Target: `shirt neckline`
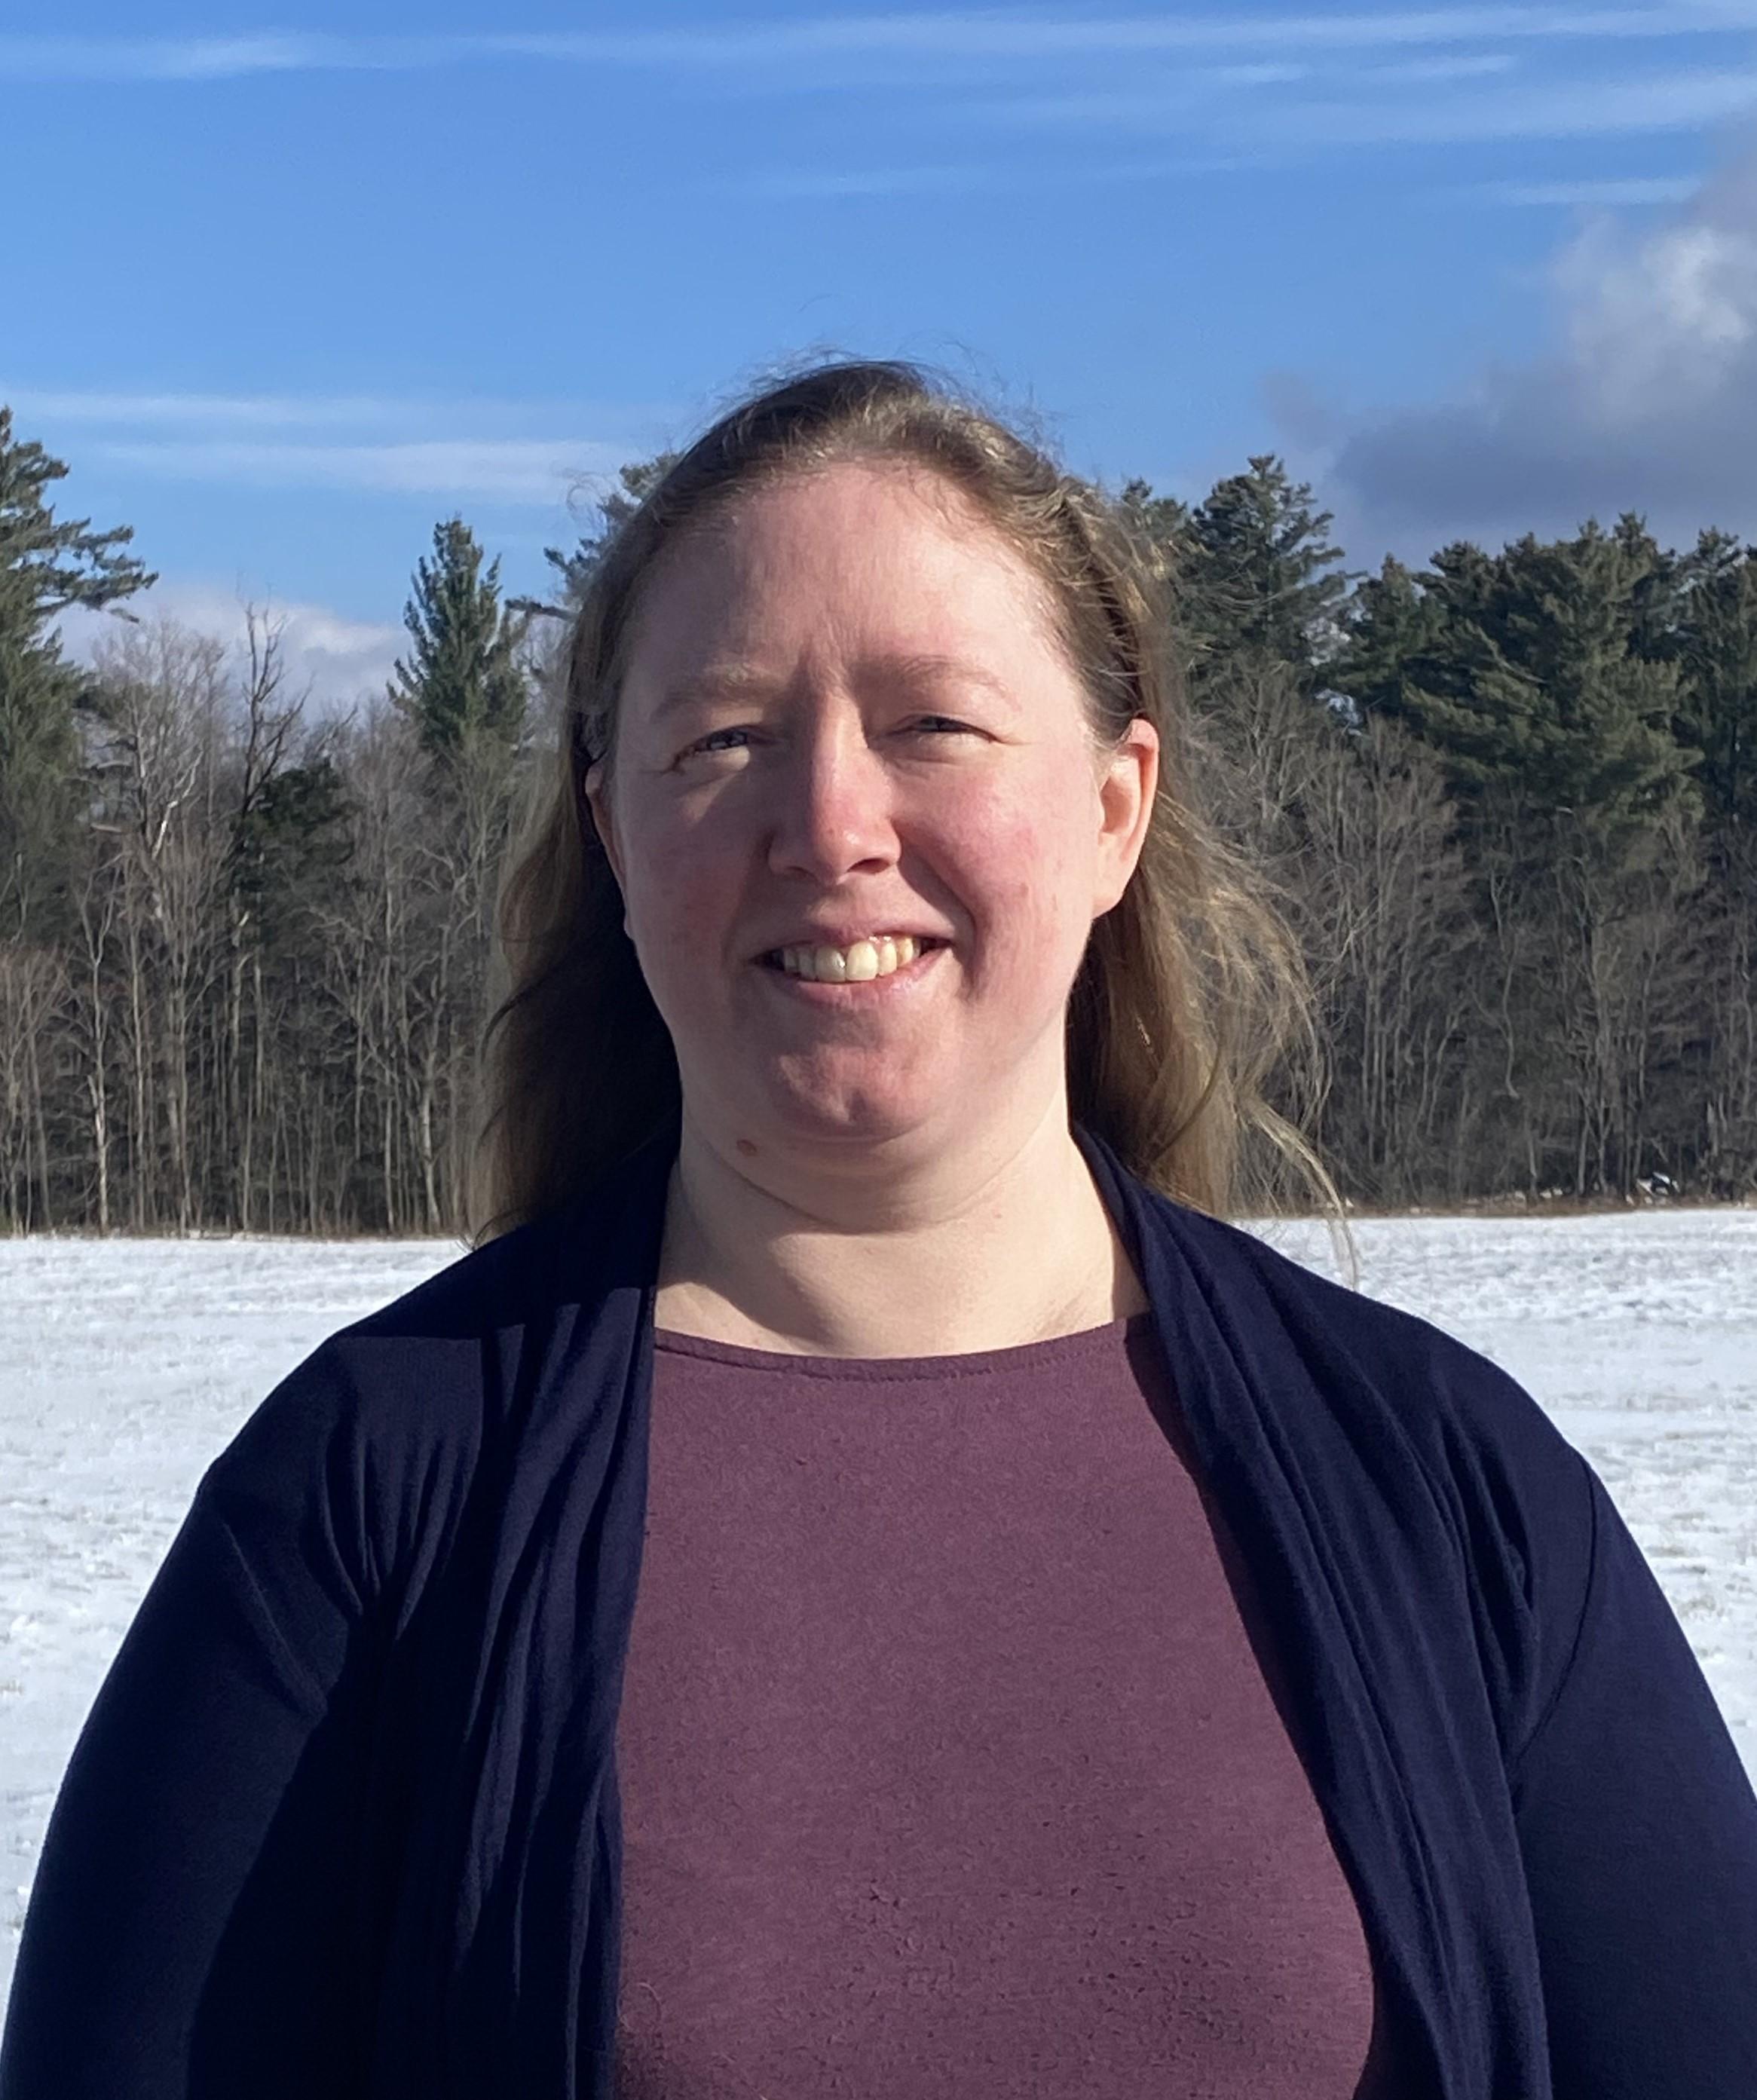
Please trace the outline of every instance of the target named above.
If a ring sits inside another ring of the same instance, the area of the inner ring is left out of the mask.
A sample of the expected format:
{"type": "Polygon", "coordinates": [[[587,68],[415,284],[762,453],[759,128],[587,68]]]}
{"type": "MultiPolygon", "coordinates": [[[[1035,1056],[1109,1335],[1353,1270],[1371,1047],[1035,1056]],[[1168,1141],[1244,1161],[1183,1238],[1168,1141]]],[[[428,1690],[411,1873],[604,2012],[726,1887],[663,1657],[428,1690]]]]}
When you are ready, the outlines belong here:
{"type": "Polygon", "coordinates": [[[1102,1356],[1115,1347],[1141,1339],[1153,1330],[1155,1316],[1149,1310],[1066,1335],[990,1350],[933,1356],[865,1357],[836,1357],[763,1349],[684,1334],[656,1326],[653,1343],[658,1352],[781,1376],[906,1379],[960,1378],[1027,1372],[1066,1359],[1102,1356]]]}

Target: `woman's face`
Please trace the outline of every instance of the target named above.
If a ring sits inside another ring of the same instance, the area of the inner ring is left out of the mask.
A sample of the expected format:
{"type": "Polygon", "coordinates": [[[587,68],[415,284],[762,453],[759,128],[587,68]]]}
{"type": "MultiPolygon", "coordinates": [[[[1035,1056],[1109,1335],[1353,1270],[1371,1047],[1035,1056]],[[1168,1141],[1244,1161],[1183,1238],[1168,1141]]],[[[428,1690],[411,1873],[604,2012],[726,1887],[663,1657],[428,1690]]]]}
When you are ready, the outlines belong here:
{"type": "Polygon", "coordinates": [[[1137,859],[1156,779],[1157,736],[1143,719],[1116,755],[1095,756],[1087,736],[1080,690],[1041,609],[1032,575],[957,493],[935,479],[893,465],[845,465],[799,474],[742,496],[726,515],[686,527],[660,557],[635,613],[609,792],[595,768],[586,791],[624,894],[628,929],[678,1057],[686,1105],[696,1125],[746,1153],[806,1142],[954,1144],[995,1118],[1040,1118],[1062,1084],[1065,1004],[1094,919],[1119,899],[1137,859]],[[777,951],[837,950],[857,973],[891,960],[881,937],[902,933],[933,943],[905,968],[863,981],[824,982],[788,973],[777,951]]]}

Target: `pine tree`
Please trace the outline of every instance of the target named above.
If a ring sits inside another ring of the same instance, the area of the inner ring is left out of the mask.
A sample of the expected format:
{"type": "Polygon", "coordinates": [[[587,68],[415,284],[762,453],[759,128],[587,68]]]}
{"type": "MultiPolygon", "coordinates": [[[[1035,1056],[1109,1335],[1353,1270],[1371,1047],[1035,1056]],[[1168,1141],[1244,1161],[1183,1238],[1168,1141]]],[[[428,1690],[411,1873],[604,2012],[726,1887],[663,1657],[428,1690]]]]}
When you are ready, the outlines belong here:
{"type": "Polygon", "coordinates": [[[1190,515],[1184,537],[1185,612],[1212,655],[1246,655],[1292,667],[1304,690],[1314,694],[1322,684],[1322,668],[1335,653],[1341,639],[1340,614],[1352,579],[1339,565],[1345,556],[1330,540],[1332,514],[1316,510],[1311,486],[1292,481],[1278,457],[1252,456],[1247,472],[1221,481],[1190,515]]]}
{"type": "Polygon", "coordinates": [[[1605,832],[1649,830],[1676,806],[1694,807],[1691,755],[1671,733],[1680,675],[1677,664],[1642,653],[1636,645],[1663,560],[1653,542],[1621,527],[1610,535],[1591,523],[1572,540],[1542,544],[1530,534],[1494,557],[1465,542],[1436,554],[1429,573],[1413,578],[1394,563],[1362,592],[1337,677],[1358,706],[1402,721],[1440,754],[1463,796],[1494,783],[1516,783],[1536,808],[1569,811],[1605,832]]]}
{"type": "Polygon", "coordinates": [[[1126,481],[1115,502],[1124,522],[1138,538],[1166,559],[1174,562],[1182,555],[1190,527],[1190,507],[1178,497],[1155,494],[1148,481],[1137,478],[1126,481]]]}
{"type": "Polygon", "coordinates": [[[1435,676],[1432,655],[1444,631],[1438,600],[1402,562],[1388,556],[1378,576],[1362,578],[1349,606],[1344,649],[1329,672],[1331,680],[1361,713],[1384,717],[1407,727],[1419,708],[1419,695],[1435,676]]]}
{"type": "Polygon", "coordinates": [[[1675,728],[1680,742],[1701,755],[1700,780],[1711,820],[1718,827],[1757,840],[1757,553],[1725,532],[1704,532],[1693,551],[1677,563],[1680,607],[1673,642],[1681,673],[1675,728]]]}
{"type": "Polygon", "coordinates": [[[58,522],[45,496],[68,469],[36,443],[15,439],[11,410],[0,405],[0,898],[7,899],[7,933],[27,924],[57,878],[51,863],[68,833],[79,761],[76,709],[84,681],[77,668],[65,661],[51,624],[69,607],[104,608],[151,585],[157,578],[124,550],[133,535],[129,527],[95,532],[87,520],[58,522]]]}
{"type": "Polygon", "coordinates": [[[440,761],[452,761],[466,743],[484,737],[507,749],[516,743],[525,718],[526,682],[519,659],[526,621],[500,603],[498,558],[483,567],[483,551],[461,518],[454,516],[435,527],[433,558],[421,558],[404,620],[415,644],[409,660],[396,661],[390,697],[414,725],[423,748],[440,761]]]}
{"type": "Polygon", "coordinates": [[[598,524],[594,531],[583,536],[570,553],[554,548],[545,549],[545,558],[557,572],[562,600],[561,611],[575,611],[610,540],[657,485],[680,456],[676,451],[664,451],[645,461],[625,464],[619,470],[618,484],[598,500],[598,524]]]}

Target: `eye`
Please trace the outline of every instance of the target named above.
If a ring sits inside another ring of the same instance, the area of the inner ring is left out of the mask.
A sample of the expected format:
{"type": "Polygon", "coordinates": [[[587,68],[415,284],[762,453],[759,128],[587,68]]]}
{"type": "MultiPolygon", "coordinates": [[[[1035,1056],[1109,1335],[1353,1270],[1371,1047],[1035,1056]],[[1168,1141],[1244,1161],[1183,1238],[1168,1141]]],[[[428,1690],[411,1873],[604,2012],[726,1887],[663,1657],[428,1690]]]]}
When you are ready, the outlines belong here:
{"type": "MultiPolygon", "coordinates": [[[[978,734],[971,726],[950,717],[929,715],[907,726],[904,734],[916,733],[964,735],[978,734]]],[[[723,739],[748,737],[750,732],[742,728],[727,728],[714,731],[686,748],[684,756],[708,753],[738,748],[722,742],[723,739]]]]}
{"type": "Polygon", "coordinates": [[[728,728],[713,732],[687,748],[685,756],[700,752],[708,752],[717,748],[729,748],[719,744],[719,739],[730,736],[735,737],[746,735],[748,732],[741,729],[728,728]]]}

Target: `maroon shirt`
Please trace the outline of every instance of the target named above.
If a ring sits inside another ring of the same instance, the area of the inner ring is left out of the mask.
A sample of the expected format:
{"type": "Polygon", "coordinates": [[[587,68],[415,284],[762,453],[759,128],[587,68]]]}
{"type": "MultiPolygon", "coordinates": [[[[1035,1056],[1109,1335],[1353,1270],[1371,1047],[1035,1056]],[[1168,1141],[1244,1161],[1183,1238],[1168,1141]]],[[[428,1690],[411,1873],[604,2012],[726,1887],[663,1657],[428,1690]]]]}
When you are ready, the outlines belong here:
{"type": "Polygon", "coordinates": [[[1344,2100],[1365,2091],[1375,1990],[1359,1916],[1270,1688],[1277,1675],[1243,1569],[1198,1488],[1151,1313],[1048,1342],[951,1357],[852,1360],[783,1355],[658,1333],[647,1530],[616,1743],[625,1848],[618,2100],[1002,2100],[1005,2098],[1344,2100]]]}

